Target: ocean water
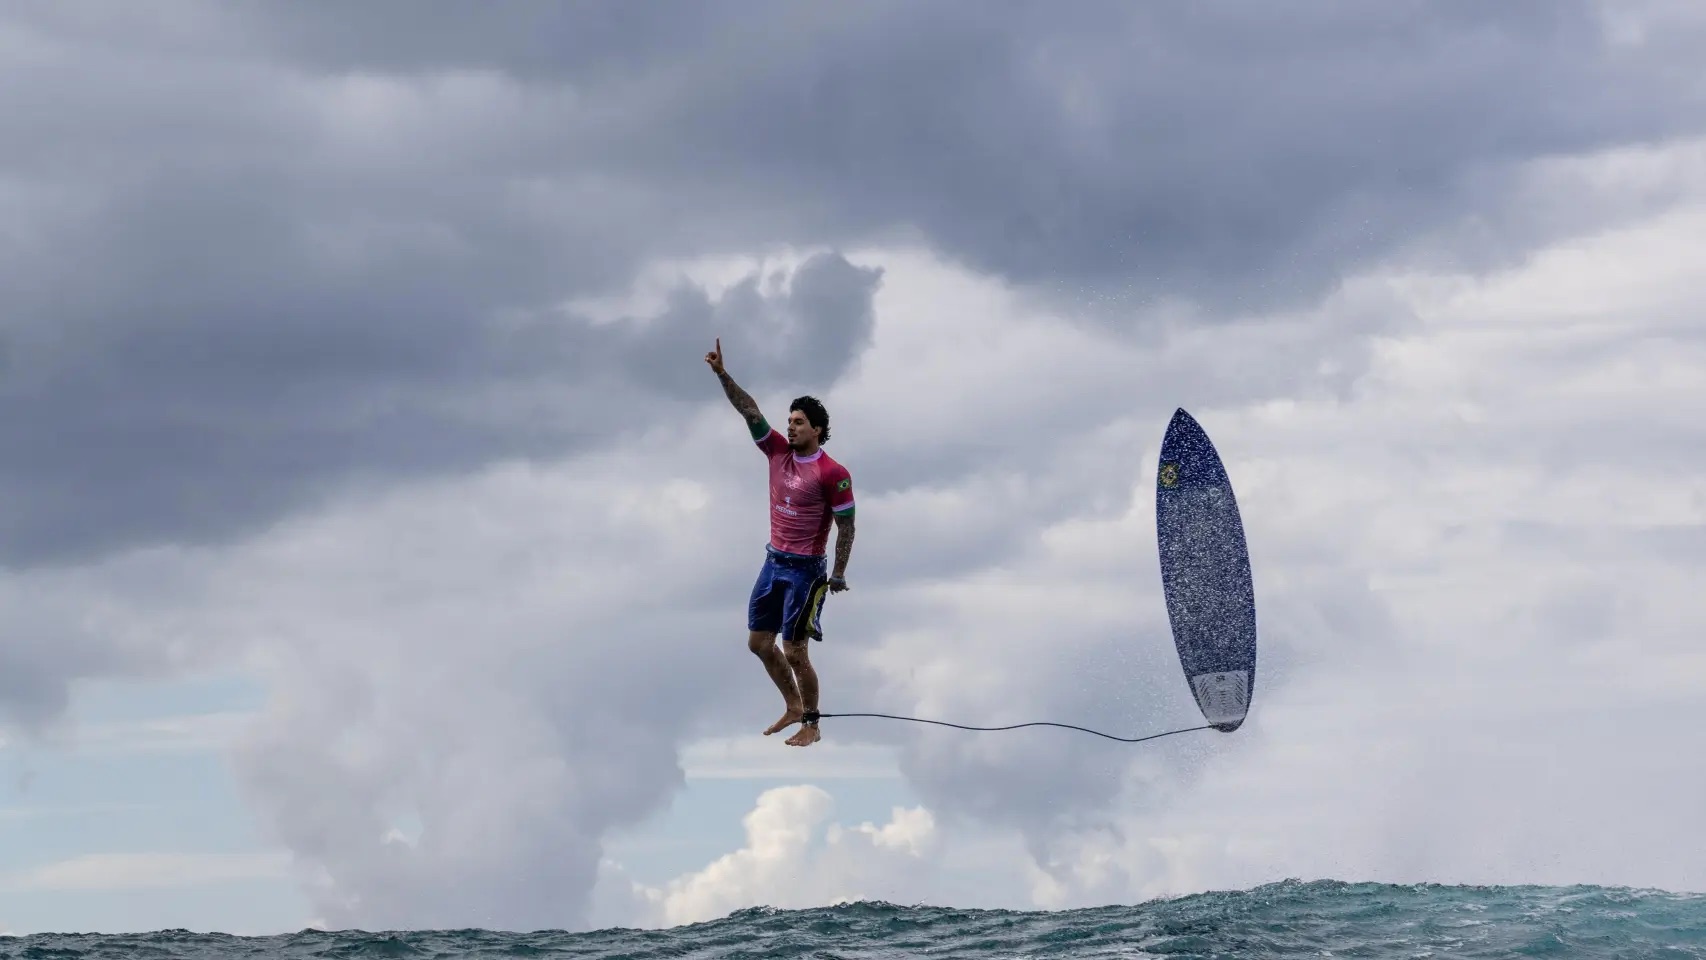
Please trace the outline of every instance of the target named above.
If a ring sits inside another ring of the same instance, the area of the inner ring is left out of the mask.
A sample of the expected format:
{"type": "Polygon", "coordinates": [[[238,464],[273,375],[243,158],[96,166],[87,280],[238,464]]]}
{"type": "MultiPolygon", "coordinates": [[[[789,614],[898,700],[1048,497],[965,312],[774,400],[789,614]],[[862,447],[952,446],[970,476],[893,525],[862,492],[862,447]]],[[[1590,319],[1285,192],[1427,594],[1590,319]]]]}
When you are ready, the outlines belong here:
{"type": "Polygon", "coordinates": [[[1243,891],[1208,893],[1166,900],[1065,911],[1000,911],[860,903],[805,910],[750,909],[718,920],[665,930],[506,933],[477,930],[417,932],[305,932],[269,937],[238,937],[167,931],[125,936],[46,934],[0,940],[2,960],[170,960],[174,958],[364,958],[444,960],[455,958],[963,958],[1250,958],[1293,957],[1376,958],[1706,958],[1706,895],[1596,887],[1531,887],[1401,886],[1323,881],[1277,883],[1243,891]]]}

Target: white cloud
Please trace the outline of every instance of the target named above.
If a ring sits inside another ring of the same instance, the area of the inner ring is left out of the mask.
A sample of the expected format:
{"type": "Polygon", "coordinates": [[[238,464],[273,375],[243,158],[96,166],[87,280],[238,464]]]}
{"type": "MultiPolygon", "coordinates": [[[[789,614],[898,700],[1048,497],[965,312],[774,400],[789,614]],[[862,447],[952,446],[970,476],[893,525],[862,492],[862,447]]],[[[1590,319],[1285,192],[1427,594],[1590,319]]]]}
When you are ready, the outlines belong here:
{"type": "Polygon", "coordinates": [[[16,893],[37,893],[55,891],[125,891],[193,886],[235,880],[270,879],[284,876],[289,858],[285,853],[250,853],[228,854],[159,852],[87,854],[32,868],[0,874],[0,890],[16,893]]]}
{"type": "Polygon", "coordinates": [[[738,909],[756,906],[792,908],[892,897],[897,887],[926,890],[937,837],[934,817],[924,808],[896,808],[887,824],[862,823],[849,828],[833,821],[833,798],[816,786],[803,785],[768,789],[745,818],[746,846],[659,888],[636,886],[636,892],[650,907],[642,924],[672,926],[718,918],[738,909]]]}

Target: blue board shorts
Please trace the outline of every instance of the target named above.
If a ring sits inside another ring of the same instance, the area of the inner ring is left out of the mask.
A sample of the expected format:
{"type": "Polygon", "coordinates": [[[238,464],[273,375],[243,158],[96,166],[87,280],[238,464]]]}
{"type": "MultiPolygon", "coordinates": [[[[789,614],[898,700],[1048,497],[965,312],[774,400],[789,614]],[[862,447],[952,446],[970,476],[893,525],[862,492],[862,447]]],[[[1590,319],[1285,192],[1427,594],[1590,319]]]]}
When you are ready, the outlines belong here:
{"type": "Polygon", "coordinates": [[[786,640],[823,639],[819,619],[822,601],[827,585],[827,559],[822,556],[810,556],[781,551],[767,544],[765,561],[755,581],[749,598],[748,613],[748,630],[779,633],[786,640]]]}

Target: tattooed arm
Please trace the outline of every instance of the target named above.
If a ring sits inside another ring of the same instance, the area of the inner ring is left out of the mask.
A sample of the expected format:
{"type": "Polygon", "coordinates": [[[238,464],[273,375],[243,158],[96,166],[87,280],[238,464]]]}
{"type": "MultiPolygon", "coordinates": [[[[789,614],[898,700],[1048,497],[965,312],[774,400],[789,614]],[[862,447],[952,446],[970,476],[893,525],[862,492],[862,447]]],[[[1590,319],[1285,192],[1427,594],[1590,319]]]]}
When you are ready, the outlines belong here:
{"type": "Polygon", "coordinates": [[[840,584],[839,589],[846,589],[844,581],[846,567],[849,561],[855,534],[855,521],[853,512],[849,511],[843,514],[835,514],[836,534],[835,561],[831,575],[832,580],[840,584]]]}
{"type": "Polygon", "coordinates": [[[719,379],[730,402],[745,420],[755,441],[761,440],[769,433],[770,429],[755,400],[733,380],[724,367],[721,353],[719,337],[713,350],[706,355],[705,360],[719,379]]]}
{"type": "Polygon", "coordinates": [[[718,374],[719,378],[730,401],[746,422],[754,440],[761,440],[771,429],[754,399],[736,383],[724,370],[718,374]]]}
{"type": "Polygon", "coordinates": [[[856,503],[850,474],[843,465],[836,463],[831,466],[825,479],[827,496],[837,529],[835,559],[831,575],[831,587],[834,592],[847,589],[844,578],[855,536],[855,521],[856,503]]]}

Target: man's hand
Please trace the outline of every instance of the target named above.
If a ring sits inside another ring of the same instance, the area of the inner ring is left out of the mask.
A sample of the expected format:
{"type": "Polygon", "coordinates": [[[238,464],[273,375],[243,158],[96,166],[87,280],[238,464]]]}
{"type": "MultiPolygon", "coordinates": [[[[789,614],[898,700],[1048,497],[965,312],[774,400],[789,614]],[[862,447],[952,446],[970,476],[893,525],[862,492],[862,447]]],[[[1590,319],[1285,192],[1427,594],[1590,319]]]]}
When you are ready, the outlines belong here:
{"type": "Polygon", "coordinates": [[[844,578],[839,576],[831,576],[828,581],[831,593],[839,593],[850,588],[844,578]]]}
{"type": "Polygon", "coordinates": [[[746,422],[754,440],[761,441],[770,429],[756,402],[725,371],[719,337],[715,341],[714,349],[705,355],[705,361],[721,382],[727,397],[746,422]]]}

